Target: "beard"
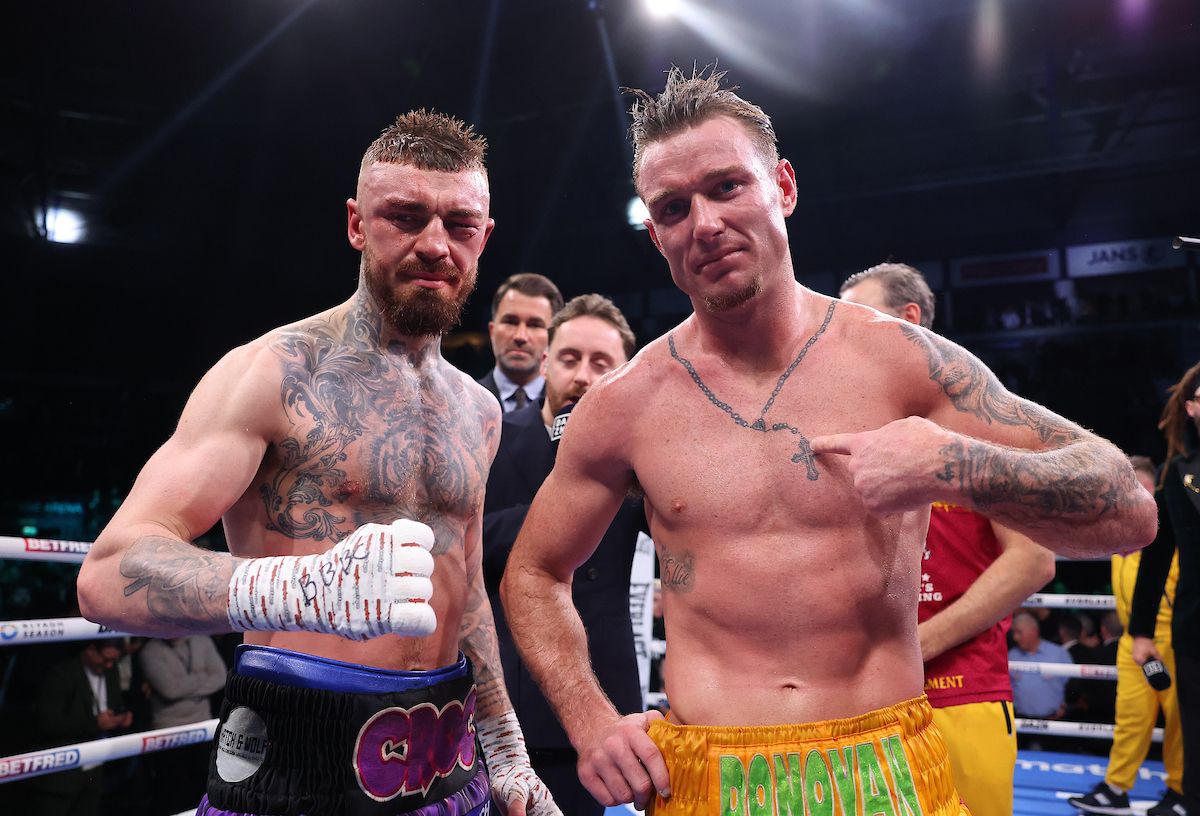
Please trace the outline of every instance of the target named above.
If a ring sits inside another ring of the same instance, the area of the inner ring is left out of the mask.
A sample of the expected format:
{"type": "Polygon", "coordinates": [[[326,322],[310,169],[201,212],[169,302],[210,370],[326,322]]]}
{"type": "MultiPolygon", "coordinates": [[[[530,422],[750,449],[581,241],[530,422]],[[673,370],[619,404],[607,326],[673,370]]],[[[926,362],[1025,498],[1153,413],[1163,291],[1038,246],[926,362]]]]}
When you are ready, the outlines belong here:
{"type": "Polygon", "coordinates": [[[464,304],[475,288],[478,269],[477,264],[463,273],[446,260],[429,266],[418,261],[408,261],[395,268],[394,273],[381,267],[369,246],[363,248],[363,270],[368,289],[385,322],[403,336],[442,336],[459,324],[464,304]],[[417,276],[432,273],[445,278],[451,287],[457,287],[455,294],[446,294],[441,291],[419,287],[407,287],[398,293],[392,281],[409,276],[417,276]]]}
{"type": "Polygon", "coordinates": [[[763,282],[761,274],[756,274],[753,279],[740,288],[730,293],[718,295],[705,295],[702,300],[706,308],[710,313],[717,313],[731,310],[747,302],[758,295],[762,290],[763,282]]]}

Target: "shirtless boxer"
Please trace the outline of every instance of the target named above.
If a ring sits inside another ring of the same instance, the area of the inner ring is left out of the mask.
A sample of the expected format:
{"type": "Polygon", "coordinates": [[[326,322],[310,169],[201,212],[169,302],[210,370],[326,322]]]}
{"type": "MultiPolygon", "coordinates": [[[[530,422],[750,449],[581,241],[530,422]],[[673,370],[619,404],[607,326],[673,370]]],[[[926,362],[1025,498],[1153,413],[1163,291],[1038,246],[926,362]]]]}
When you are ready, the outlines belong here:
{"type": "Polygon", "coordinates": [[[201,813],[342,814],[373,816],[487,813],[490,787],[509,813],[559,813],[531,769],[502,677],[493,620],[481,573],[481,521],[484,485],[498,443],[500,411],[493,397],[441,357],[440,337],[455,324],[477,278],[477,262],[492,229],[483,139],[450,116],[421,111],[402,115],[367,149],[361,164],[355,198],[347,201],[349,242],[362,253],[358,290],[344,304],[274,331],[227,354],[198,384],[171,439],[147,462],[127,499],[91,549],[78,580],[79,600],[85,617],[123,630],[158,636],[247,631],[229,681],[201,813]],[[231,555],[203,551],[189,543],[222,518],[231,555]]]}
{"type": "Polygon", "coordinates": [[[1155,507],[1116,447],[1045,409],[1011,395],[973,355],[920,327],[812,292],[796,283],[784,220],[796,207],[797,182],[790,163],[779,160],[768,116],[720,85],[720,74],[688,78],[675,68],[658,98],[641,93],[633,111],[634,181],[651,214],[646,225],[680,289],[691,298],[695,314],[590,390],[572,414],[554,469],[535,499],[510,559],[502,590],[513,635],[580,755],[580,779],[601,802],[651,804],[657,813],[820,813],[959,814],[945,748],[922,696],[923,675],[916,616],[921,551],[932,500],[978,509],[1021,533],[1082,555],[1145,545],[1155,534],[1155,507]],[[642,490],[661,568],[669,656],[664,669],[671,721],[652,713],[618,716],[589,674],[585,635],[570,602],[570,575],[593,547],[629,488],[642,490]]]}

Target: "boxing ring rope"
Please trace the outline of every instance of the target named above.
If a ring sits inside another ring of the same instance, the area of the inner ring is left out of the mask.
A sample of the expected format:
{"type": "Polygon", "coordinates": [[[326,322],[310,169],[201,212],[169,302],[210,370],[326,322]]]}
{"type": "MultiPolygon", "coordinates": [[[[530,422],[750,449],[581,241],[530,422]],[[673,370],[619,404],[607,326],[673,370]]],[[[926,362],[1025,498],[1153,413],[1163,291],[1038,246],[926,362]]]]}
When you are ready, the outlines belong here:
{"type": "MultiPolygon", "coordinates": [[[[202,722],[124,735],[19,754],[0,758],[0,784],[79,767],[213,740],[218,720],[210,719],[202,722]]],[[[124,637],[128,635],[78,617],[0,621],[0,646],[124,637]]],[[[68,563],[82,563],[92,543],[76,541],[0,536],[0,558],[68,563]]],[[[1015,718],[1017,732],[1102,739],[1112,739],[1114,725],[1106,724],[1015,718]]],[[[1116,666],[1081,664],[1058,664],[1011,661],[1011,671],[1084,679],[1116,680],[1116,666]]],[[[1025,605],[1049,608],[1091,609],[1115,609],[1114,597],[1102,595],[1065,595],[1038,593],[1030,596],[1025,605]]],[[[654,640],[650,644],[651,656],[660,658],[666,654],[666,641],[654,640]]],[[[647,702],[653,706],[666,706],[666,693],[650,692],[647,702]]],[[[1155,728],[1152,740],[1161,742],[1163,729],[1155,728]]]]}
{"type": "Polygon", "coordinates": [[[0,536],[0,558],[7,559],[43,561],[66,563],[82,563],[92,544],[88,542],[83,542],[49,539],[26,538],[7,536],[0,536]]]}
{"type": "Polygon", "coordinates": [[[28,752],[0,758],[0,784],[84,766],[179,747],[212,741],[219,720],[215,718],[201,722],[146,731],[28,752]]]}

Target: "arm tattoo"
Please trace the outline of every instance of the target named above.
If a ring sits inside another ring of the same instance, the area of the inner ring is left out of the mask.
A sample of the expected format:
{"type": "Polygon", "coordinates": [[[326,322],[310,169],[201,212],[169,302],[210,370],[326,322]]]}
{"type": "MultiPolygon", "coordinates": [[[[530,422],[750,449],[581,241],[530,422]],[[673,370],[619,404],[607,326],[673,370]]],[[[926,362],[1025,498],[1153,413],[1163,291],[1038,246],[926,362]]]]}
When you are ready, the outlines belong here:
{"type": "Polygon", "coordinates": [[[1032,522],[1047,516],[1094,520],[1127,503],[1135,484],[1132,470],[1097,467],[1095,450],[1071,447],[1039,454],[1008,449],[968,439],[955,440],[938,452],[945,458],[942,471],[936,474],[938,479],[953,485],[972,499],[981,510],[1001,504],[1016,518],[1032,522]]]}
{"type": "Polygon", "coordinates": [[[464,653],[470,657],[474,668],[477,692],[477,708],[480,717],[491,716],[508,708],[494,619],[489,601],[482,580],[473,580],[469,589],[460,629],[460,643],[464,653]]]}
{"type": "Polygon", "coordinates": [[[958,411],[972,414],[988,423],[1028,427],[1037,434],[1041,442],[1051,447],[1060,447],[1081,439],[1079,430],[1036,404],[1014,396],[1006,390],[995,376],[975,357],[960,347],[931,332],[903,322],[898,325],[905,337],[925,353],[931,380],[937,383],[958,411]]]}
{"type": "Polygon", "coordinates": [[[124,587],[124,596],[128,597],[145,589],[147,608],[151,614],[160,620],[192,626],[200,631],[212,631],[208,624],[228,625],[228,595],[234,560],[226,554],[209,552],[177,540],[155,536],[146,536],[136,540],[123,557],[120,566],[120,573],[131,581],[124,587]]]}

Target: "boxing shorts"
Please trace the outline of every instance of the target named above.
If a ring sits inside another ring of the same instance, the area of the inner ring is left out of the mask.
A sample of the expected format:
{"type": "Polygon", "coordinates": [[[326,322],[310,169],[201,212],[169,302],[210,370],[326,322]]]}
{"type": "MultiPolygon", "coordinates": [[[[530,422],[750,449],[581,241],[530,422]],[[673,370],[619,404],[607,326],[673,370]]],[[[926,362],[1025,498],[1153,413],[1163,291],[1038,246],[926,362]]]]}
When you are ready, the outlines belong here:
{"type": "Polygon", "coordinates": [[[464,655],[453,666],[431,671],[388,671],[275,648],[243,645],[238,649],[235,666],[228,679],[209,769],[207,791],[196,816],[240,816],[247,813],[287,816],[397,816],[487,816],[490,811],[490,785],[474,729],[476,693],[471,666],[464,655]]]}
{"type": "Polygon", "coordinates": [[[856,717],[804,724],[748,727],[682,726],[658,719],[650,724],[649,735],[662,752],[669,774],[672,795],[667,801],[656,795],[652,807],[653,816],[682,816],[686,814],[713,814],[745,816],[857,816],[883,813],[898,816],[958,816],[969,813],[955,792],[950,761],[940,734],[932,723],[932,710],[924,696],[856,717]]]}

